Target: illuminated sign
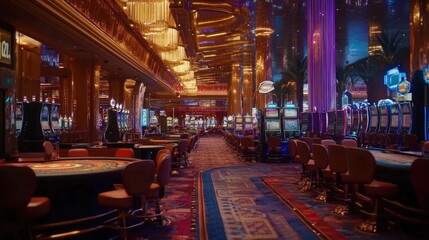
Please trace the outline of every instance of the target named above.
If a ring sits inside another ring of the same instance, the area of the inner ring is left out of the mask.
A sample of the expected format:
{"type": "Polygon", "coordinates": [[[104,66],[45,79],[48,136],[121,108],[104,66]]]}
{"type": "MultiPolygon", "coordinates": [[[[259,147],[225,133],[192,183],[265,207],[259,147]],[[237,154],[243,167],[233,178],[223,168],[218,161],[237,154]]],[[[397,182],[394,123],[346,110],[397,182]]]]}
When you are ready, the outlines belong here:
{"type": "Polygon", "coordinates": [[[411,87],[411,83],[409,82],[405,79],[402,79],[404,80],[400,82],[397,86],[397,92],[402,95],[405,95],[409,93],[411,87]]]}
{"type": "Polygon", "coordinates": [[[4,29],[0,28],[0,47],[1,45],[0,54],[0,63],[6,64],[10,66],[11,64],[12,66],[12,52],[13,48],[12,43],[12,34],[11,32],[4,29]]]}
{"type": "Polygon", "coordinates": [[[274,82],[270,81],[264,81],[260,83],[258,90],[259,93],[266,94],[274,90],[274,82]]]}

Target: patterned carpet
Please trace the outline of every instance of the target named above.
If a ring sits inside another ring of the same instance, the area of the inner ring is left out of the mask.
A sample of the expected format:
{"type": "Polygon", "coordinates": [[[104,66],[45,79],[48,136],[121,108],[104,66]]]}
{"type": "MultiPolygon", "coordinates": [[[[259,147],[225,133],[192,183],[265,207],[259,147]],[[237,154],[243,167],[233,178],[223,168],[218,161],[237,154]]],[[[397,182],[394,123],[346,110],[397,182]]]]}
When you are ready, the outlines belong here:
{"type": "Polygon", "coordinates": [[[300,193],[295,182],[300,171],[300,166],[289,163],[273,163],[269,164],[257,163],[245,163],[241,161],[236,153],[226,144],[224,139],[218,135],[201,138],[196,149],[189,156],[191,164],[188,168],[181,169],[179,175],[173,177],[167,188],[166,195],[162,201],[164,214],[171,224],[162,226],[152,223],[147,223],[136,232],[132,233],[132,239],[283,239],[414,239],[397,231],[387,234],[375,235],[361,234],[354,229],[355,224],[360,220],[360,216],[338,218],[329,213],[336,203],[322,204],[313,200],[313,195],[309,193],[300,193]]]}

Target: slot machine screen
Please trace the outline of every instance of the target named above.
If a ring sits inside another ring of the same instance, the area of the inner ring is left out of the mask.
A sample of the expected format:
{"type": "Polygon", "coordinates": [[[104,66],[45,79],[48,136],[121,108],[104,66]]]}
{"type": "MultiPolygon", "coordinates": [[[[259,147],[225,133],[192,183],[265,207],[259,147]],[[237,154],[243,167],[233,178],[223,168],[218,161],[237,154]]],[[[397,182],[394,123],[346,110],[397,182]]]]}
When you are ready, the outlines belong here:
{"type": "Polygon", "coordinates": [[[243,128],[243,126],[241,125],[236,125],[235,131],[236,130],[242,130],[243,128]]]}
{"type": "Polygon", "coordinates": [[[399,125],[399,116],[397,115],[392,115],[391,118],[391,127],[398,127],[399,125]]]}
{"type": "Polygon", "coordinates": [[[269,131],[280,131],[280,121],[275,121],[271,120],[273,121],[266,121],[266,130],[269,131]]]}
{"type": "Polygon", "coordinates": [[[408,104],[401,104],[400,107],[401,105],[402,113],[405,114],[409,114],[410,112],[410,105],[408,104]]]}
{"type": "Polygon", "coordinates": [[[285,125],[284,127],[284,131],[299,131],[299,121],[296,119],[289,119],[284,121],[285,125]]]}
{"type": "Polygon", "coordinates": [[[245,123],[247,123],[252,124],[253,122],[252,117],[245,117],[245,123]]]}
{"type": "Polygon", "coordinates": [[[243,118],[241,117],[236,117],[235,119],[235,123],[243,123],[243,118]]]}
{"type": "Polygon", "coordinates": [[[60,129],[59,122],[59,117],[58,110],[59,106],[57,105],[53,105],[55,106],[52,106],[51,116],[51,120],[52,128],[56,130],[59,129],[60,129]]]}
{"type": "Polygon", "coordinates": [[[371,116],[371,127],[376,128],[377,126],[378,117],[376,116],[371,116]]]}
{"type": "Polygon", "coordinates": [[[49,109],[47,105],[43,105],[42,107],[40,120],[41,122],[41,126],[43,130],[48,129],[50,129],[49,124],[49,109]]]}
{"type": "Polygon", "coordinates": [[[279,118],[279,112],[277,108],[266,108],[265,111],[265,118],[279,118]]]}
{"type": "Polygon", "coordinates": [[[283,114],[284,118],[298,118],[298,113],[297,108],[284,108],[283,110],[283,114]]]}
{"type": "Polygon", "coordinates": [[[405,128],[410,128],[411,126],[412,118],[411,120],[411,116],[410,114],[406,114],[404,115],[403,116],[402,123],[402,127],[405,128]]]}
{"type": "Polygon", "coordinates": [[[380,118],[380,127],[387,127],[388,122],[388,118],[387,115],[381,115],[380,118]]]}

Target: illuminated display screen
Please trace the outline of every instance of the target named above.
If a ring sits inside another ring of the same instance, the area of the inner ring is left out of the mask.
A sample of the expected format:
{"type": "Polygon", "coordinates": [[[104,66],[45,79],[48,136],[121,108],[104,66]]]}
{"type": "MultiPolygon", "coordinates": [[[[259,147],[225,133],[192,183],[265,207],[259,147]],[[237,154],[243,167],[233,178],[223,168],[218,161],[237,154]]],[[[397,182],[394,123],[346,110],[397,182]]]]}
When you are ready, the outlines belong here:
{"type": "Polygon", "coordinates": [[[392,115],[391,118],[391,127],[398,127],[399,125],[399,116],[397,115],[392,115]]]}
{"type": "Polygon", "coordinates": [[[299,121],[296,119],[289,119],[284,121],[284,131],[299,131],[299,121]]]}
{"type": "Polygon", "coordinates": [[[387,127],[388,121],[387,115],[384,115],[380,117],[380,127],[387,127]]]}
{"type": "Polygon", "coordinates": [[[249,124],[245,124],[244,127],[246,129],[253,129],[253,124],[251,123],[249,124]]]}
{"type": "Polygon", "coordinates": [[[236,125],[236,128],[234,129],[238,130],[242,130],[243,129],[243,125],[236,125]]]}
{"type": "Polygon", "coordinates": [[[265,111],[265,118],[279,118],[279,113],[278,109],[274,108],[266,108],[265,111]]]}
{"type": "Polygon", "coordinates": [[[298,109],[296,108],[284,108],[283,110],[283,114],[284,118],[298,118],[298,109]]]}
{"type": "Polygon", "coordinates": [[[276,121],[270,120],[272,121],[266,121],[266,131],[280,131],[280,121],[276,121]]]}
{"type": "Polygon", "coordinates": [[[242,123],[243,122],[243,118],[241,117],[236,117],[235,120],[236,123],[242,123]]]}
{"type": "Polygon", "coordinates": [[[402,127],[407,128],[411,127],[411,125],[412,119],[410,114],[405,114],[407,115],[403,115],[402,122],[402,127]]]}
{"type": "Polygon", "coordinates": [[[380,114],[382,115],[386,115],[387,113],[387,107],[385,106],[381,106],[379,109],[380,114]]]}
{"type": "Polygon", "coordinates": [[[372,116],[371,119],[371,127],[376,128],[377,127],[378,117],[376,116],[372,116]]]}
{"type": "Polygon", "coordinates": [[[399,111],[398,110],[397,106],[391,106],[391,114],[398,114],[399,111]]]}
{"type": "Polygon", "coordinates": [[[252,117],[244,117],[245,124],[246,123],[253,123],[252,117]]]}

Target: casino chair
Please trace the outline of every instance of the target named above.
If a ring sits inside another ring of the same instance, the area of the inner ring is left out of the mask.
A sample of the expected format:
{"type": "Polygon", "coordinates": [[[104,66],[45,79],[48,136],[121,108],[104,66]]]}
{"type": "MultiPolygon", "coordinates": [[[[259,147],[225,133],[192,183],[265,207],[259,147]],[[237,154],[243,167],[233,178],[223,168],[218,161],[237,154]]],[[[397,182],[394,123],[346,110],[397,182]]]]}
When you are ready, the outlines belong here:
{"type": "Polygon", "coordinates": [[[296,139],[290,139],[288,143],[288,152],[293,162],[294,160],[295,162],[295,159],[297,155],[298,149],[296,139]]]}
{"type": "Polygon", "coordinates": [[[315,164],[317,176],[316,182],[316,186],[318,189],[318,195],[315,199],[315,200],[325,202],[327,201],[327,189],[326,187],[329,180],[329,178],[324,176],[323,173],[329,171],[329,157],[327,147],[321,144],[313,144],[313,157],[315,164]]]}
{"type": "Polygon", "coordinates": [[[388,182],[379,181],[374,178],[376,166],[375,158],[369,150],[362,148],[347,148],[346,152],[348,165],[348,175],[347,182],[351,185],[355,185],[355,187],[350,189],[353,191],[354,203],[361,208],[360,212],[369,217],[369,219],[358,225],[357,229],[364,232],[373,233],[379,232],[381,223],[382,213],[380,205],[382,198],[390,198],[396,196],[398,192],[398,185],[388,182]],[[370,206],[368,211],[365,206],[368,204],[370,206]]]}
{"type": "Polygon", "coordinates": [[[34,220],[39,219],[47,215],[50,210],[50,199],[46,197],[32,197],[36,189],[36,176],[33,170],[27,166],[21,166],[2,164],[4,165],[0,165],[0,187],[1,191],[0,204],[0,239],[32,239],[31,226],[34,220]],[[22,233],[29,234],[28,236],[23,236],[22,233]]]}
{"type": "Polygon", "coordinates": [[[302,192],[310,190],[312,186],[313,180],[313,174],[315,173],[316,169],[315,163],[313,159],[312,158],[312,154],[311,154],[309,145],[305,142],[300,140],[296,140],[297,144],[297,154],[295,158],[295,162],[303,164],[302,165],[302,171],[300,179],[298,183],[298,185],[302,186],[303,187],[299,190],[302,192]]]}
{"type": "Polygon", "coordinates": [[[255,162],[258,158],[258,151],[257,147],[255,147],[253,142],[253,138],[249,136],[245,136],[240,139],[241,155],[244,161],[255,162]]]}
{"type": "Polygon", "coordinates": [[[44,159],[47,160],[57,160],[59,156],[58,155],[54,148],[53,144],[49,141],[45,141],[43,142],[44,154],[44,159]]]}
{"type": "Polygon", "coordinates": [[[422,233],[427,236],[429,236],[429,187],[428,189],[429,181],[427,175],[429,171],[429,163],[428,159],[419,158],[413,162],[410,168],[411,184],[413,188],[415,196],[415,200],[405,204],[397,201],[386,198],[383,198],[384,211],[391,216],[398,226],[411,227],[410,230],[414,230],[418,233],[422,233]]]}
{"type": "Polygon", "coordinates": [[[89,153],[87,149],[83,148],[71,148],[73,149],[69,149],[68,153],[68,157],[88,157],[89,155],[89,153]]]}
{"type": "Polygon", "coordinates": [[[141,160],[139,161],[134,161],[125,166],[122,172],[122,176],[123,188],[113,190],[104,192],[98,194],[98,204],[102,207],[116,209],[118,210],[118,217],[112,221],[105,224],[106,227],[120,230],[121,239],[127,239],[127,230],[141,225],[145,222],[140,219],[136,218],[131,214],[132,210],[140,207],[145,201],[145,195],[149,190],[155,175],[156,166],[154,160],[141,160]]]}
{"type": "Polygon", "coordinates": [[[322,139],[320,144],[321,144],[326,147],[329,145],[338,144],[334,141],[336,140],[330,139],[322,139]]]}
{"type": "Polygon", "coordinates": [[[336,196],[336,197],[342,201],[342,204],[339,205],[331,212],[337,215],[349,215],[350,211],[349,184],[347,183],[348,173],[348,167],[346,151],[348,149],[343,145],[333,144],[327,146],[329,157],[328,159],[329,169],[322,170],[324,176],[331,180],[329,187],[336,196]]]}
{"type": "Polygon", "coordinates": [[[134,150],[131,148],[118,148],[115,152],[115,157],[134,158],[134,150]]]}
{"type": "Polygon", "coordinates": [[[425,141],[422,145],[422,153],[425,155],[429,154],[429,141],[425,141]]]}
{"type": "Polygon", "coordinates": [[[420,150],[418,146],[418,139],[417,135],[413,134],[404,134],[403,139],[403,143],[398,149],[398,150],[405,151],[413,151],[420,150]]]}
{"type": "Polygon", "coordinates": [[[267,148],[267,160],[270,161],[274,161],[272,160],[278,161],[281,159],[282,155],[282,149],[281,142],[281,138],[277,136],[271,136],[266,139],[267,148]]]}
{"type": "Polygon", "coordinates": [[[157,160],[156,165],[156,169],[155,180],[151,183],[150,188],[145,194],[145,201],[140,211],[135,211],[134,214],[139,217],[156,221],[161,224],[167,224],[170,222],[162,216],[160,201],[164,197],[165,193],[165,188],[170,180],[171,172],[171,155],[168,153],[162,153],[157,160]],[[155,205],[153,210],[149,208],[151,204],[155,205]]]}
{"type": "Polygon", "coordinates": [[[345,146],[346,147],[354,147],[354,148],[358,147],[358,144],[356,140],[354,139],[344,139],[341,141],[341,145],[345,146]]]}
{"type": "Polygon", "coordinates": [[[188,140],[186,139],[180,139],[178,144],[177,147],[177,151],[174,152],[173,155],[172,163],[173,171],[178,171],[182,166],[185,162],[186,156],[187,156],[188,140]]]}

